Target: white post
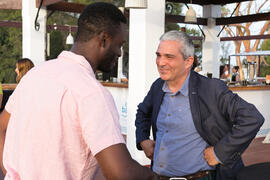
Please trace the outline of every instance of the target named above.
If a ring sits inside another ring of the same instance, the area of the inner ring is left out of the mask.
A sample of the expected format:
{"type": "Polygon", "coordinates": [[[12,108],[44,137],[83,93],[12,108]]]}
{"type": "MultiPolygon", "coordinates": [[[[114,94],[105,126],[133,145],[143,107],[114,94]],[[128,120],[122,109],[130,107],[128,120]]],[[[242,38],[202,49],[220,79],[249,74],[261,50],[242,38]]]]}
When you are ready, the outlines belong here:
{"type": "Polygon", "coordinates": [[[36,31],[34,25],[36,16],[38,9],[37,7],[36,9],[36,0],[22,0],[22,18],[23,23],[22,27],[23,39],[22,47],[23,45],[23,57],[31,59],[35,65],[37,65],[42,62],[45,61],[45,48],[46,22],[46,16],[47,12],[45,8],[43,7],[40,9],[38,18],[38,22],[40,25],[39,31],[36,31]]]}
{"type": "Polygon", "coordinates": [[[159,42],[159,37],[164,33],[165,21],[165,0],[148,0],[148,9],[130,9],[130,16],[129,39],[129,82],[128,111],[127,134],[127,146],[133,158],[142,164],[150,164],[150,162],[145,156],[143,152],[139,152],[136,148],[135,133],[135,117],[137,109],[137,105],[141,102],[146,95],[151,85],[156,78],[158,78],[158,73],[156,69],[155,57],[156,57],[155,53],[159,42]]]}
{"type": "Polygon", "coordinates": [[[203,43],[202,52],[202,69],[204,73],[208,72],[213,74],[213,77],[219,78],[220,54],[220,38],[218,37],[217,36],[220,30],[220,27],[215,25],[215,19],[213,19],[221,16],[221,6],[219,5],[206,5],[208,6],[203,6],[203,16],[204,18],[208,18],[208,25],[203,27],[203,30],[205,34],[205,39],[203,43]]]}
{"type": "Polygon", "coordinates": [[[123,48],[122,50],[122,55],[123,56],[119,57],[118,63],[117,76],[118,83],[119,82],[121,82],[121,80],[123,72],[123,58],[124,54],[123,53],[123,48]]]}

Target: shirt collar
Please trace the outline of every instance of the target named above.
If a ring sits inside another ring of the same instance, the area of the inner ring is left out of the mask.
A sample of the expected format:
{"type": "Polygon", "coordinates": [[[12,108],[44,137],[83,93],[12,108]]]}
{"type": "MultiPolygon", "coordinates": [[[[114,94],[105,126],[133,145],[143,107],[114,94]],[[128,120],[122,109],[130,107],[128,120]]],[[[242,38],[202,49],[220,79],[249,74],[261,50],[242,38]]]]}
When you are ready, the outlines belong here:
{"type": "Polygon", "coordinates": [[[71,61],[71,62],[79,64],[88,70],[91,76],[95,77],[95,75],[92,68],[90,64],[85,58],[85,57],[82,56],[74,53],[70,51],[63,51],[58,55],[58,59],[67,60],[71,61]]]}
{"type": "MultiPolygon", "coordinates": [[[[189,73],[186,79],[185,80],[185,81],[182,87],[175,93],[174,92],[175,96],[178,92],[184,95],[184,96],[188,96],[189,89],[188,87],[189,83],[190,73],[189,73]]],[[[172,93],[168,86],[167,82],[165,80],[165,84],[164,82],[162,89],[165,93],[172,93]]]]}

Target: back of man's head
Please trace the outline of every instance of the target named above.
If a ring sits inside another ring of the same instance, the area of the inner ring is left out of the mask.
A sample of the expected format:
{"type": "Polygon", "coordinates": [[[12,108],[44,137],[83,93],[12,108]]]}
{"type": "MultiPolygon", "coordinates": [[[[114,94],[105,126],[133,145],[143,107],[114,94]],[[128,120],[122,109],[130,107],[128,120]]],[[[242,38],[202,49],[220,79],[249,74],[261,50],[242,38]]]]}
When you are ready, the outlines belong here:
{"type": "Polygon", "coordinates": [[[190,37],[184,32],[173,30],[165,33],[160,37],[160,41],[166,41],[164,40],[173,41],[178,41],[181,45],[180,53],[181,53],[184,59],[186,59],[191,56],[193,57],[194,55],[194,45],[190,37]]]}
{"type": "Polygon", "coordinates": [[[122,23],[126,24],[127,22],[125,17],[121,11],[115,6],[111,4],[102,2],[97,2],[99,3],[93,3],[89,5],[84,9],[79,18],[78,23],[78,31],[76,37],[76,42],[84,42],[88,41],[94,37],[96,35],[97,35],[102,32],[106,32],[111,36],[113,36],[115,32],[120,25],[120,23],[122,23]]]}

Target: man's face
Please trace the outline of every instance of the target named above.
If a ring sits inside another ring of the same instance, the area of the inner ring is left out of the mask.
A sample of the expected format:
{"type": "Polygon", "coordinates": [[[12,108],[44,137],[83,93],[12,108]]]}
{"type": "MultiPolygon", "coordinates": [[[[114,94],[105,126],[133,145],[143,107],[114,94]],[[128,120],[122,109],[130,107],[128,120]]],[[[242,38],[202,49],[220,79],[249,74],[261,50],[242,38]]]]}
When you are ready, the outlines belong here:
{"type": "Polygon", "coordinates": [[[186,60],[185,60],[180,52],[181,46],[180,42],[171,40],[163,40],[165,41],[161,41],[159,45],[156,53],[157,57],[156,58],[156,62],[159,74],[160,74],[160,78],[168,82],[169,81],[174,82],[172,81],[177,81],[182,78],[189,73],[189,71],[193,62],[193,58],[191,57],[190,57],[186,60]]]}
{"type": "Polygon", "coordinates": [[[98,69],[104,72],[110,72],[113,68],[121,55],[121,48],[126,39],[126,25],[125,25],[121,23],[118,30],[117,31],[114,36],[110,38],[108,46],[105,51],[103,55],[100,60],[100,63],[98,69]]]}

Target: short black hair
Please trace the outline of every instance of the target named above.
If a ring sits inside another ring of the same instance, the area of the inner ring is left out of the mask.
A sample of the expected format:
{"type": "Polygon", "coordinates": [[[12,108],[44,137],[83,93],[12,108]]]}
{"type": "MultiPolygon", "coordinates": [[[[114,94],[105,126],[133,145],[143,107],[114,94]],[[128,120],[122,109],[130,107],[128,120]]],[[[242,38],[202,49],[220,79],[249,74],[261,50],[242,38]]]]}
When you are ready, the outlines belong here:
{"type": "Polygon", "coordinates": [[[239,66],[234,66],[235,69],[238,73],[239,67],[239,66]]]}
{"type": "Polygon", "coordinates": [[[78,30],[76,36],[76,40],[74,41],[78,41],[85,42],[93,38],[93,36],[97,35],[102,32],[106,32],[111,36],[113,36],[115,32],[119,27],[121,22],[122,23],[126,24],[128,22],[127,21],[123,13],[115,6],[113,4],[101,2],[96,2],[98,3],[93,3],[87,6],[83,11],[80,16],[78,20],[78,30]]]}

